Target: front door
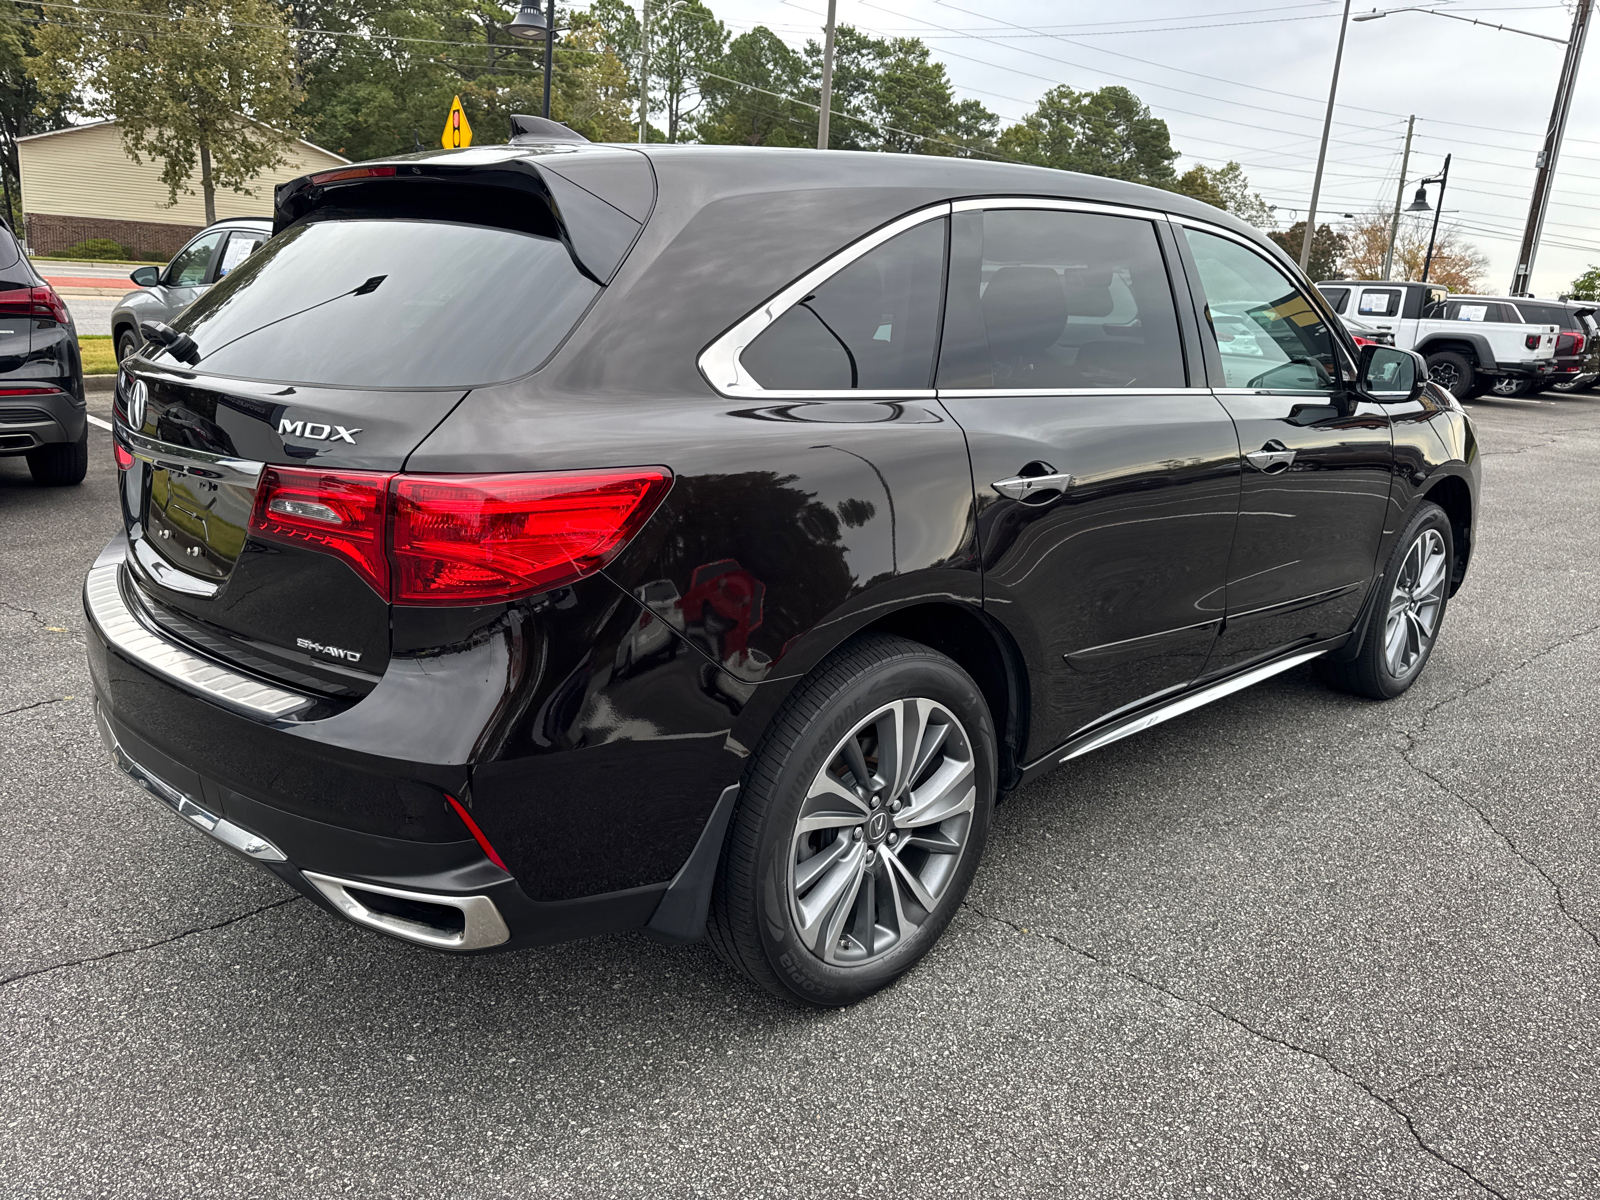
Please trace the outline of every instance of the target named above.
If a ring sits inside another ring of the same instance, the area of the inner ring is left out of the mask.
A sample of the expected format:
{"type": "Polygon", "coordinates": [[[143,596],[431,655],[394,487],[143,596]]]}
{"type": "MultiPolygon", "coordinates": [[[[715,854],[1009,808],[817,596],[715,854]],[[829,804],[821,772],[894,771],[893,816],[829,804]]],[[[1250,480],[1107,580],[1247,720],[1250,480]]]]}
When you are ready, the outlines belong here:
{"type": "Polygon", "coordinates": [[[203,234],[190,242],[171,260],[163,272],[158,287],[150,290],[159,295],[167,314],[159,319],[168,323],[201,294],[210,279],[210,268],[215,254],[225,235],[225,231],[216,231],[203,234]]]}
{"type": "Polygon", "coordinates": [[[1376,558],[1388,513],[1393,454],[1388,412],[1356,390],[1354,365],[1331,328],[1326,309],[1259,251],[1220,233],[1184,227],[1196,303],[1206,317],[1205,348],[1218,398],[1235,420],[1244,463],[1240,510],[1227,577],[1227,621],[1207,668],[1208,676],[1346,632],[1354,624],[1377,566],[1376,558]]]}
{"type": "Polygon", "coordinates": [[[1205,387],[1191,385],[1168,265],[1176,245],[1157,220],[1094,211],[1084,205],[993,201],[954,213],[944,334],[937,382],[941,402],[966,432],[974,476],[986,609],[1013,634],[1034,670],[1028,754],[1034,759],[1111,712],[1186,686],[1202,670],[1223,616],[1225,576],[1239,496],[1239,448],[1229,415],[1205,387]]]}

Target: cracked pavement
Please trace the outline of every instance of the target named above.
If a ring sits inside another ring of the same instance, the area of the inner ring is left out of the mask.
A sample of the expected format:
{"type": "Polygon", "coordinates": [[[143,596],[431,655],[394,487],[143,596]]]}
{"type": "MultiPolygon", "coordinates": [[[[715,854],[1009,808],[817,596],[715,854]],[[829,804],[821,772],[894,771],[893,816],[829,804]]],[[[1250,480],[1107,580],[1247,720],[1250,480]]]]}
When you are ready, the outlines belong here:
{"type": "Polygon", "coordinates": [[[635,934],[475,959],[447,959],[341,924],[160,810],[114,771],[95,737],[82,649],[81,575],[116,525],[108,436],[95,429],[90,482],[61,492],[32,488],[18,459],[0,468],[0,1029],[0,1174],[8,1197],[904,1196],[1594,1197],[1600,1190],[1600,695],[1593,684],[1600,642],[1600,393],[1540,404],[1474,403],[1484,450],[1485,505],[1476,560],[1427,671],[1409,694],[1385,705],[1333,694],[1302,669],[1079,759],[1003,804],[971,896],[927,961],[892,990],[844,1013],[800,1013],[748,989],[701,947],[664,949],[635,934]]]}

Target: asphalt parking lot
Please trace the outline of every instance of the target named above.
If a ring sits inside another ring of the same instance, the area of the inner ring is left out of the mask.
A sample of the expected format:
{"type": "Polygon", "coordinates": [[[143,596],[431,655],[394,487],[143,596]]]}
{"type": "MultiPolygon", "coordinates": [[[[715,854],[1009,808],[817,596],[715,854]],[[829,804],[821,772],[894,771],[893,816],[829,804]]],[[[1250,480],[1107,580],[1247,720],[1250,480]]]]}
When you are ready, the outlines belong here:
{"type": "Polygon", "coordinates": [[[94,430],[90,481],[75,490],[34,489],[20,459],[0,460],[0,1172],[7,1197],[992,1196],[1600,1196],[1600,749],[1600,392],[1543,402],[1476,402],[1486,485],[1478,556],[1425,676],[1404,698],[1382,705],[1329,693],[1303,668],[1077,761],[1003,804],[970,900],[925,964],[890,991],[846,1012],[803,1013],[749,990],[703,947],[669,950],[632,935],[471,960],[440,957],[337,922],[158,808],[112,769],[93,730],[78,591],[85,569],[117,525],[108,434],[94,430]]]}

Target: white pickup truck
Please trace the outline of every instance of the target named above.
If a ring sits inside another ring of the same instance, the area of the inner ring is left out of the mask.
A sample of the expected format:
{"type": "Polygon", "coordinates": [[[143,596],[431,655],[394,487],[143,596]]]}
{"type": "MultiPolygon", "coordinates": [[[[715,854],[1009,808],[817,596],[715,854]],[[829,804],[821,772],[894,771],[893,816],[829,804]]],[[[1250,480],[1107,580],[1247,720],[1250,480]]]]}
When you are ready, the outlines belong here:
{"type": "Polygon", "coordinates": [[[1329,280],[1316,284],[1354,335],[1417,351],[1427,360],[1430,377],[1461,400],[1485,392],[1498,382],[1531,382],[1556,371],[1555,356],[1559,325],[1524,321],[1515,299],[1454,295],[1438,284],[1329,280]]]}

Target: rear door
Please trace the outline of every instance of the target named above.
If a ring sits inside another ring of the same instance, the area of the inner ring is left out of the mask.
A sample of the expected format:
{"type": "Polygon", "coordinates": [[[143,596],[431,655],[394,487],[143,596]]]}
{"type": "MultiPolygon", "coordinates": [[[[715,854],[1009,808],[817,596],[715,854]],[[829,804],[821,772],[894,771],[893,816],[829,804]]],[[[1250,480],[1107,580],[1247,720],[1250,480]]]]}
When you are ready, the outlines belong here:
{"type": "Polygon", "coordinates": [[[1183,225],[1182,236],[1197,308],[1205,315],[1204,345],[1216,396],[1234,420],[1245,466],[1237,528],[1227,573],[1227,623],[1206,670],[1209,675],[1345,632],[1354,623],[1372,576],[1387,514],[1393,458],[1389,414],[1354,389],[1355,369],[1323,306],[1263,253],[1229,232],[1183,225]]]}
{"type": "Polygon", "coordinates": [[[1404,298],[1404,289],[1391,286],[1366,285],[1357,289],[1352,308],[1353,315],[1369,327],[1393,337],[1397,335],[1402,317],[1404,298]]]}
{"type": "Polygon", "coordinates": [[[208,282],[219,282],[266,241],[269,235],[264,231],[249,229],[237,229],[229,233],[216,262],[213,278],[208,282]]]}
{"type": "Polygon", "coordinates": [[[957,204],[953,219],[945,324],[937,383],[941,402],[966,432],[974,477],[987,610],[1012,632],[1035,670],[1031,745],[1046,749],[1120,708],[1184,686],[1200,673],[1222,621],[1226,570],[1238,505],[1239,449],[1231,420],[1199,376],[1192,312],[1176,303],[1169,268],[1174,248],[1166,221],[1143,213],[1064,202],[995,200],[957,204]]]}

